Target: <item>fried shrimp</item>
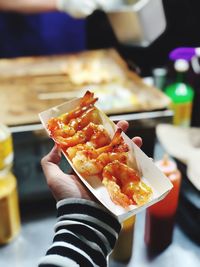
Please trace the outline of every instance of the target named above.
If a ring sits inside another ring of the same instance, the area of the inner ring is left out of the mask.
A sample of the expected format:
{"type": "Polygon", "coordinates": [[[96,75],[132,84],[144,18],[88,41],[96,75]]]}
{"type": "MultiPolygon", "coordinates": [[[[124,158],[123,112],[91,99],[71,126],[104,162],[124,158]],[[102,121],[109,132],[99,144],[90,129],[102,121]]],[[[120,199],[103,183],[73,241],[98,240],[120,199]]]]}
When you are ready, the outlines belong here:
{"type": "MultiPolygon", "coordinates": [[[[113,202],[120,204],[121,206],[121,201],[119,202],[118,198],[119,190],[116,190],[116,187],[110,187],[110,185],[109,181],[111,181],[117,184],[121,190],[120,190],[120,194],[123,194],[127,196],[133,204],[141,205],[147,202],[151,196],[152,192],[151,188],[141,181],[141,179],[137,172],[133,169],[129,167],[125,164],[120,162],[117,160],[115,160],[104,167],[102,175],[103,180],[103,184],[108,186],[109,192],[112,197],[113,202]],[[118,192],[117,194],[115,193],[118,192]]],[[[126,201],[123,206],[125,207],[126,205],[126,201]]]]}
{"type": "Polygon", "coordinates": [[[112,139],[112,140],[105,129],[102,125],[98,125],[98,129],[97,134],[93,135],[89,141],[85,143],[81,143],[74,146],[72,146],[66,149],[66,153],[69,157],[71,160],[75,157],[76,153],[80,151],[85,151],[82,153],[89,153],[86,151],[90,150],[89,156],[93,158],[97,158],[100,154],[104,153],[113,152],[128,152],[128,147],[125,143],[121,135],[122,130],[121,129],[117,129],[112,139]]]}
{"type": "Polygon", "coordinates": [[[51,137],[55,138],[59,136],[64,138],[69,136],[73,136],[75,133],[75,129],[72,127],[68,125],[64,124],[63,120],[60,118],[51,118],[48,122],[48,129],[50,132],[51,137]]]}
{"type": "Polygon", "coordinates": [[[68,124],[71,120],[76,118],[80,118],[83,113],[90,108],[94,106],[95,102],[99,99],[98,98],[94,98],[94,93],[87,91],[84,96],[81,100],[79,106],[70,112],[67,113],[62,116],[62,118],[65,124],[68,124]]]}
{"type": "Polygon", "coordinates": [[[78,107],[74,108],[73,110],[58,117],[50,119],[47,126],[51,136],[61,149],[66,156],[70,159],[75,169],[86,179],[90,177],[92,180],[96,175],[101,179],[102,183],[107,189],[111,199],[114,203],[125,208],[132,204],[142,205],[148,201],[152,193],[151,188],[141,181],[141,178],[137,172],[128,166],[131,162],[130,158],[129,147],[125,142],[120,127],[116,131],[112,137],[103,125],[104,118],[101,113],[94,105],[98,98],[94,98],[94,94],[88,91],[80,101],[78,107]]]}
{"type": "Polygon", "coordinates": [[[95,151],[100,155],[101,153],[118,152],[128,152],[129,150],[128,146],[124,141],[123,137],[121,136],[122,130],[123,129],[118,128],[115,133],[111,141],[107,146],[101,147],[95,151]]]}
{"type": "Polygon", "coordinates": [[[94,150],[107,145],[110,143],[111,139],[110,137],[102,125],[99,125],[98,127],[99,131],[98,131],[94,134],[91,136],[90,140],[85,143],[78,144],[74,146],[69,147],[66,149],[66,153],[67,155],[70,159],[71,160],[76,156],[77,152],[84,151],[89,151],[91,152],[92,150],[91,156],[93,152],[95,155],[99,155],[98,150],[96,151],[94,150]]]}
{"type": "Polygon", "coordinates": [[[126,194],[129,198],[134,200],[136,204],[141,205],[145,204],[150,198],[152,194],[152,189],[143,182],[141,180],[137,183],[133,182],[130,182],[123,186],[122,191],[125,195],[126,194]]]}
{"type": "Polygon", "coordinates": [[[73,136],[76,132],[81,130],[85,127],[91,122],[92,122],[99,125],[101,121],[100,117],[95,107],[92,107],[90,108],[82,113],[82,114],[79,118],[71,119],[68,124],[65,124],[64,120],[65,120],[62,116],[58,118],[53,118],[49,120],[48,124],[48,128],[50,132],[52,137],[55,139],[58,137],[62,137],[65,138],[73,136]]]}
{"type": "Polygon", "coordinates": [[[127,196],[121,192],[120,186],[115,182],[106,178],[104,178],[102,182],[103,184],[107,189],[111,199],[116,205],[119,205],[125,208],[127,208],[129,205],[133,204],[132,200],[127,197],[129,196],[127,196]]]}
{"type": "Polygon", "coordinates": [[[73,119],[72,118],[68,124],[68,126],[73,127],[73,130],[74,128],[76,132],[77,131],[81,130],[85,127],[91,122],[98,125],[102,122],[101,121],[100,117],[95,107],[91,107],[83,113],[80,117],[73,119]]]}
{"type": "Polygon", "coordinates": [[[98,155],[95,150],[93,151],[84,150],[76,153],[76,155],[72,160],[73,163],[78,172],[82,174],[85,177],[94,175],[98,175],[102,173],[104,167],[109,163],[115,160],[118,160],[125,163],[127,162],[127,153],[125,152],[115,153],[113,152],[103,153],[98,156],[98,155]]]}
{"type": "Polygon", "coordinates": [[[57,118],[53,118],[48,121],[48,123],[47,127],[50,132],[50,134],[55,140],[59,137],[65,138],[73,136],[77,131],[79,131],[85,127],[91,122],[95,123],[96,124],[100,124],[101,120],[99,115],[94,105],[98,98],[94,98],[94,94],[88,91],[87,91],[83,98],[81,99],[80,104],[79,106],[70,112],[66,113],[62,115],[57,118]]]}
{"type": "Polygon", "coordinates": [[[67,148],[75,146],[79,144],[84,144],[89,141],[95,145],[93,146],[99,147],[104,145],[110,142],[110,138],[107,132],[103,126],[102,125],[98,125],[91,122],[86,126],[86,127],[79,131],[78,131],[72,136],[65,138],[61,136],[59,136],[55,137],[55,141],[66,151],[67,148]]]}
{"type": "Polygon", "coordinates": [[[67,150],[65,152],[66,154],[69,158],[71,160],[76,156],[77,152],[85,150],[94,150],[94,145],[92,143],[88,142],[85,144],[79,144],[75,146],[67,148],[67,150]]]}
{"type": "MultiPolygon", "coordinates": [[[[111,141],[108,145],[101,147],[97,149],[90,149],[87,145],[85,146],[77,146],[78,151],[77,151],[75,155],[72,159],[72,161],[75,167],[83,176],[87,176],[96,175],[101,173],[105,165],[115,160],[119,160],[121,162],[126,163],[127,161],[127,152],[129,151],[128,147],[125,143],[121,135],[122,130],[121,129],[117,129],[117,130],[111,141]]],[[[70,155],[74,155],[74,151],[73,150],[69,151],[67,150],[70,155]]],[[[92,142],[92,137],[91,140],[92,142]]]]}

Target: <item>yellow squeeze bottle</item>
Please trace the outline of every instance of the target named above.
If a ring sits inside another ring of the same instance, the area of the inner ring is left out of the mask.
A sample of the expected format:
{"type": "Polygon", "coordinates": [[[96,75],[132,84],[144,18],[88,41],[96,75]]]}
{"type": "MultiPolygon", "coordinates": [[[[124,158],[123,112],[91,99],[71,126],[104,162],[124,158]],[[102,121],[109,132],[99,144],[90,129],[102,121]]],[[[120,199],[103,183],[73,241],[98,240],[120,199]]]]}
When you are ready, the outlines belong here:
{"type": "Polygon", "coordinates": [[[16,178],[10,171],[12,166],[13,160],[13,153],[12,138],[10,133],[7,127],[1,124],[0,125],[0,245],[7,243],[13,239],[19,232],[21,223],[20,222],[20,216],[18,200],[17,186],[17,182],[16,178]]]}

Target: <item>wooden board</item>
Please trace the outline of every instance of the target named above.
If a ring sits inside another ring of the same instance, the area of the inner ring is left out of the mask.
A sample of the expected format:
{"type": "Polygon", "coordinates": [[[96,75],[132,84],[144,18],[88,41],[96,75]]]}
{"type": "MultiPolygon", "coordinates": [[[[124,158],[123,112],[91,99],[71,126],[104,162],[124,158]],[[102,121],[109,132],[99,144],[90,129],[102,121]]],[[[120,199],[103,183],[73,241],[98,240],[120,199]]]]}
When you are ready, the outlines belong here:
{"type": "Polygon", "coordinates": [[[127,64],[125,62],[114,49],[100,50],[88,51],[76,54],[53,56],[20,58],[12,59],[4,59],[0,60],[0,106],[1,122],[11,126],[38,123],[38,113],[51,107],[59,104],[69,99],[80,96],[84,90],[90,90],[95,89],[99,93],[104,91],[108,92],[110,99],[106,100],[109,104],[112,99],[112,94],[109,94],[109,90],[113,87],[116,92],[129,92],[134,99],[133,103],[126,102],[124,106],[120,106],[120,103],[110,108],[106,106],[104,110],[108,114],[118,114],[130,112],[135,112],[156,110],[166,108],[169,104],[169,100],[162,92],[155,88],[145,85],[140,77],[133,72],[129,71],[127,64]]]}

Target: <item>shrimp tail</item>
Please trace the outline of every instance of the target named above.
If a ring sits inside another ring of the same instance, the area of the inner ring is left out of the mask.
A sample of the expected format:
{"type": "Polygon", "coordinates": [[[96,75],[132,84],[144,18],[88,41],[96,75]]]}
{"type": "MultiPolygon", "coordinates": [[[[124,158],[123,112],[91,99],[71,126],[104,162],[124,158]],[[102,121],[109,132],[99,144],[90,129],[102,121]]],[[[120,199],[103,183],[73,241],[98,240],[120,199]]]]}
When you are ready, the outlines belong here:
{"type": "Polygon", "coordinates": [[[98,99],[99,98],[94,98],[94,93],[93,93],[89,91],[87,91],[81,100],[80,105],[81,107],[94,105],[94,104],[98,99]]]}
{"type": "Polygon", "coordinates": [[[62,118],[65,124],[67,124],[71,121],[69,120],[75,119],[79,117],[86,111],[92,107],[93,107],[95,103],[98,99],[99,98],[94,98],[94,93],[87,91],[83,97],[80,102],[80,105],[76,108],[70,112],[65,114],[62,118]]]}
{"type": "Polygon", "coordinates": [[[118,128],[115,133],[112,139],[110,144],[106,146],[102,147],[96,150],[98,154],[109,152],[128,152],[129,150],[128,146],[124,141],[122,135],[121,137],[122,129],[120,128],[118,128]]]}

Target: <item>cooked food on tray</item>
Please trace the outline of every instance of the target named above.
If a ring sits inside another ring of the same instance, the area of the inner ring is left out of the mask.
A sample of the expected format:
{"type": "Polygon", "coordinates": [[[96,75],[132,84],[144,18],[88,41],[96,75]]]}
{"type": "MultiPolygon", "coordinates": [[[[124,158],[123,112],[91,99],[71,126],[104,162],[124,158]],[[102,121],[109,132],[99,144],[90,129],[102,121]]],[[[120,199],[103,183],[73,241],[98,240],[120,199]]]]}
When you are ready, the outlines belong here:
{"type": "Polygon", "coordinates": [[[166,109],[170,103],[169,98],[161,91],[151,86],[147,86],[137,74],[129,70],[128,65],[115,49],[100,49],[80,52],[72,54],[49,56],[30,57],[10,59],[0,59],[0,111],[2,116],[2,122],[8,125],[20,125],[38,123],[38,114],[41,110],[45,110],[52,106],[56,106],[67,100],[82,96],[88,89],[93,91],[99,97],[98,107],[107,114],[120,114],[137,112],[152,111],[162,109],[166,109]],[[29,101],[30,95],[31,90],[31,101],[29,101]]]}
{"type": "Polygon", "coordinates": [[[69,112],[65,113],[60,116],[49,119],[47,126],[51,136],[66,156],[71,162],[73,166],[79,174],[87,180],[87,177],[98,176],[102,183],[107,189],[111,200],[116,204],[125,208],[131,205],[142,205],[149,201],[152,194],[152,190],[147,184],[143,182],[138,170],[130,164],[130,150],[128,145],[126,144],[122,135],[122,130],[117,128],[113,136],[111,136],[104,125],[99,111],[94,105],[97,100],[91,92],[87,91],[81,100],[79,106],[69,112]]]}

